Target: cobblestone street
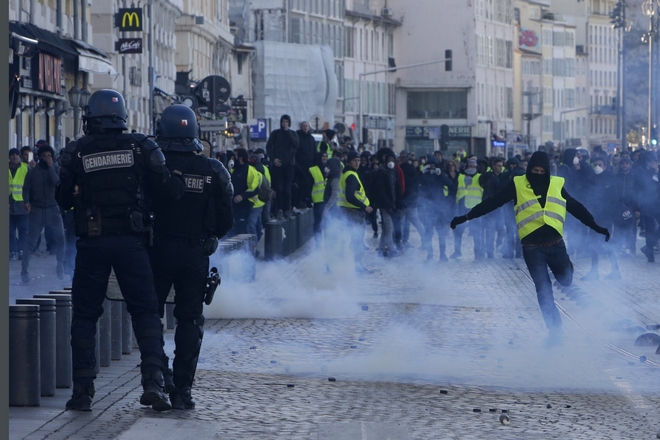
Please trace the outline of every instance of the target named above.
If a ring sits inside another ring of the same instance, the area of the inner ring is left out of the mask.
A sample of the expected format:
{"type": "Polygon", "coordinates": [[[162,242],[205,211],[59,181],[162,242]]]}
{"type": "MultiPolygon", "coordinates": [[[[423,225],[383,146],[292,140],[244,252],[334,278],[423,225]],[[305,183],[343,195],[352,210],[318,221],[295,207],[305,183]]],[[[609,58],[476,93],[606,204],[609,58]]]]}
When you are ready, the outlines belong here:
{"type": "MultiPolygon", "coordinates": [[[[654,438],[660,429],[660,384],[656,346],[633,346],[645,325],[660,323],[660,307],[657,300],[658,268],[640,255],[620,261],[622,281],[579,281],[591,266],[588,259],[575,260],[575,284],[587,293],[577,301],[555,288],[555,299],[564,312],[564,346],[549,349],[542,346],[546,333],[534,290],[523,261],[497,258],[475,262],[471,256],[471,240],[464,240],[462,259],[443,263],[425,261],[426,253],[419,249],[419,237],[413,233],[412,245],[402,257],[386,260],[376,256],[377,240],[366,238],[365,265],[375,273],[356,277],[348,260],[330,262],[310,244],[282,263],[258,263],[256,282],[247,285],[225,280],[207,312],[206,330],[193,395],[197,403],[196,410],[159,413],[139,406],[140,388],[137,350],[100,372],[92,414],[62,411],[71,390],[59,390],[55,398],[42,398],[41,408],[10,408],[11,438],[133,438],[304,439],[553,438],[589,439],[654,438]],[[507,415],[511,424],[501,424],[500,416],[507,415]],[[629,330],[615,330],[625,322],[629,330]]],[[[11,300],[26,287],[13,285],[19,269],[11,262],[11,300]]],[[[167,351],[173,351],[173,330],[167,330],[167,351]]]]}

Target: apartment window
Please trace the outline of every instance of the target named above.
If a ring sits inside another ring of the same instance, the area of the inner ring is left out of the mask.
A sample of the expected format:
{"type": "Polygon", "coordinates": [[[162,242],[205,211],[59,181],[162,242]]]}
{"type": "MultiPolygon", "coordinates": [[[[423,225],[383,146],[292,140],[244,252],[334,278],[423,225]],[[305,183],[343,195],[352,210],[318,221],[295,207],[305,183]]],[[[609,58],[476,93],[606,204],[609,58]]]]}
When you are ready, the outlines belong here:
{"type": "Polygon", "coordinates": [[[508,68],[512,68],[513,66],[513,59],[512,42],[510,41],[506,41],[505,44],[505,67],[508,68]]]}
{"type": "Polygon", "coordinates": [[[570,32],[566,32],[565,45],[569,47],[574,47],[574,34],[570,32]]]}
{"type": "Polygon", "coordinates": [[[494,55],[493,38],[489,36],[488,38],[487,36],[488,48],[488,65],[493,65],[494,63],[494,55]]]}
{"type": "Polygon", "coordinates": [[[389,34],[388,37],[388,56],[390,57],[394,57],[394,38],[392,34],[389,34]]]}
{"type": "Polygon", "coordinates": [[[302,18],[291,18],[290,23],[290,40],[292,43],[303,44],[302,37],[303,39],[302,32],[302,18]]]}
{"type": "Polygon", "coordinates": [[[505,63],[504,57],[505,53],[505,49],[504,40],[500,39],[496,39],[496,65],[499,67],[504,67],[505,63]]]}
{"type": "Polygon", "coordinates": [[[460,90],[458,91],[438,91],[408,92],[407,97],[407,117],[410,119],[421,119],[425,118],[438,119],[467,119],[467,90],[460,90]]]}
{"type": "Polygon", "coordinates": [[[513,88],[507,87],[506,90],[506,117],[509,118],[513,118],[513,109],[514,105],[513,100],[513,88]]]}
{"type": "Polygon", "coordinates": [[[545,75],[552,76],[553,74],[553,61],[552,59],[544,58],[543,61],[543,74],[545,75]]]}
{"type": "Polygon", "coordinates": [[[542,128],[543,132],[547,133],[551,133],[553,128],[553,123],[552,116],[548,115],[544,115],[542,118],[542,128]]]}
{"type": "Polygon", "coordinates": [[[565,32],[561,31],[554,31],[553,34],[553,45],[556,46],[564,46],[565,44],[565,32]]]}
{"type": "Polygon", "coordinates": [[[542,42],[543,46],[552,46],[553,42],[552,41],[553,37],[551,29],[543,29],[542,32],[542,42]]]}

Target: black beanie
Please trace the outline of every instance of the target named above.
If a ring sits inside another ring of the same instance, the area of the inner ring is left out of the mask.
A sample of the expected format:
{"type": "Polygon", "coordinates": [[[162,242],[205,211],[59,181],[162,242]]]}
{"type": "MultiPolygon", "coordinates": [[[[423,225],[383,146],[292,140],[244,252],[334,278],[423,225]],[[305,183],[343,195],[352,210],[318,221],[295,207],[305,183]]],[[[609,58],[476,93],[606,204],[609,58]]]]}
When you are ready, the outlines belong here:
{"type": "Polygon", "coordinates": [[[55,158],[55,156],[54,149],[50,146],[47,144],[42,144],[38,149],[37,153],[37,157],[39,157],[44,153],[46,152],[50,152],[52,157],[55,158]]]}

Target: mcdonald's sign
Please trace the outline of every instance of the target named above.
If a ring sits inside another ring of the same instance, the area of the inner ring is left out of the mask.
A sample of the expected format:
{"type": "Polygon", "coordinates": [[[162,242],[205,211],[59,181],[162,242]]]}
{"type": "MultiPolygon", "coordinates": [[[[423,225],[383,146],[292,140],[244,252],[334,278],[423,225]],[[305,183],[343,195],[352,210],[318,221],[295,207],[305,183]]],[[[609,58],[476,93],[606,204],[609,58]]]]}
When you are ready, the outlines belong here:
{"type": "Polygon", "coordinates": [[[115,16],[115,27],[118,27],[120,31],[143,31],[142,23],[143,24],[143,12],[142,8],[120,8],[118,13],[115,16]]]}

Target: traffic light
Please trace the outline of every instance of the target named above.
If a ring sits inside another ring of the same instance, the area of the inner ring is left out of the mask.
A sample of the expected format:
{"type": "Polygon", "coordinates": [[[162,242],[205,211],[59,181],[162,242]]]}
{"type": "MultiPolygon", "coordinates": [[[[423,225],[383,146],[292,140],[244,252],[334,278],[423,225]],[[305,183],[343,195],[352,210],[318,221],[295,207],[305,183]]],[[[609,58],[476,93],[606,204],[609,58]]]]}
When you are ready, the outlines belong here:
{"type": "Polygon", "coordinates": [[[650,144],[653,146],[657,146],[658,144],[658,131],[657,126],[655,123],[651,129],[650,144]]]}
{"type": "Polygon", "coordinates": [[[449,129],[448,125],[444,124],[440,126],[440,147],[441,151],[447,151],[448,147],[449,137],[449,129]]]}

